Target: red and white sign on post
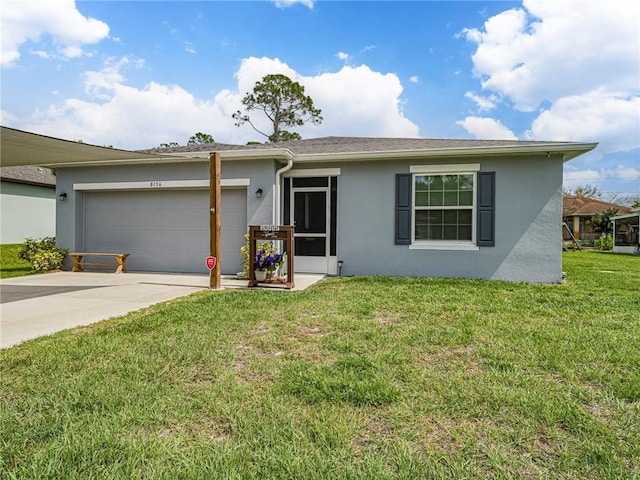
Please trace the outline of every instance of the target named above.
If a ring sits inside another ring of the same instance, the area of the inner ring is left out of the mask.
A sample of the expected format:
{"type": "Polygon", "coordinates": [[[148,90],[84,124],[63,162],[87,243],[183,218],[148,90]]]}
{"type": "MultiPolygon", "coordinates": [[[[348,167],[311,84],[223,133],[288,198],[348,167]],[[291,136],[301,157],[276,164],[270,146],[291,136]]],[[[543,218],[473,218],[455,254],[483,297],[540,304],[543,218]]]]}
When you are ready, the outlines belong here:
{"type": "Polygon", "coordinates": [[[209,257],[206,257],[206,264],[207,268],[211,271],[215,268],[217,261],[216,257],[211,256],[207,256],[209,257]]]}

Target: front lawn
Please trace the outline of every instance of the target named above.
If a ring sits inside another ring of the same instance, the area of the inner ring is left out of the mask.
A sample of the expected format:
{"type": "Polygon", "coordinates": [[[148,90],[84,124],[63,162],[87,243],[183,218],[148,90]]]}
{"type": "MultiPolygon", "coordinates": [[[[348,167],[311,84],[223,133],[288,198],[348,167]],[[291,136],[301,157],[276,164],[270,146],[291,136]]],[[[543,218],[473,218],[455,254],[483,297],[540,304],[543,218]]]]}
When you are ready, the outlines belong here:
{"type": "Polygon", "coordinates": [[[18,259],[18,253],[23,245],[21,244],[2,244],[0,247],[0,278],[5,278],[29,275],[35,273],[30,263],[24,260],[18,259]]]}
{"type": "Polygon", "coordinates": [[[0,470],[2,478],[305,479],[448,479],[452,478],[603,479],[639,478],[640,469],[640,257],[571,251],[564,256],[567,283],[560,285],[534,285],[468,280],[389,278],[331,278],[303,292],[243,291],[205,292],[116,319],[23,344],[0,353],[0,470]]]}

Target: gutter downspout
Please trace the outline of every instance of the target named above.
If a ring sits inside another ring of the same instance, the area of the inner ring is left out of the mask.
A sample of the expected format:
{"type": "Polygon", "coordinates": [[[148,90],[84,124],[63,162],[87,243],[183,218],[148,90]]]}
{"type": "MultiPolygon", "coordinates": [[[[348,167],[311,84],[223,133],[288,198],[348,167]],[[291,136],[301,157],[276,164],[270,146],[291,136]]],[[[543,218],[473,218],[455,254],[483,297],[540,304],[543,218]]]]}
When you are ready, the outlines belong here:
{"type": "Polygon", "coordinates": [[[280,201],[281,197],[280,193],[281,178],[282,174],[292,169],[293,165],[293,158],[290,157],[288,160],[287,165],[276,171],[275,196],[275,203],[274,201],[275,209],[275,216],[274,214],[275,221],[275,225],[280,225],[281,210],[280,205],[280,201]]]}

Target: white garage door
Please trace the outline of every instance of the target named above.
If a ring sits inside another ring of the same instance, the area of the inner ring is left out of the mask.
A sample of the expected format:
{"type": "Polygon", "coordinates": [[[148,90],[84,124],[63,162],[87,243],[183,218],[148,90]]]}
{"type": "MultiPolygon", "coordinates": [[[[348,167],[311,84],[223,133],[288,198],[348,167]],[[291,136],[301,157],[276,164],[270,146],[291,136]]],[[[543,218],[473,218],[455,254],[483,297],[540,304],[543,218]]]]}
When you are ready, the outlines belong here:
{"type": "MultiPolygon", "coordinates": [[[[84,198],[84,250],[88,252],[117,252],[132,253],[127,262],[127,268],[133,271],[148,271],[198,273],[208,273],[203,259],[209,254],[209,192],[204,190],[176,191],[172,190],[146,191],[86,192],[84,198]]],[[[222,273],[231,274],[241,270],[240,248],[244,243],[243,235],[246,231],[246,189],[224,189],[222,193],[222,273]]]]}

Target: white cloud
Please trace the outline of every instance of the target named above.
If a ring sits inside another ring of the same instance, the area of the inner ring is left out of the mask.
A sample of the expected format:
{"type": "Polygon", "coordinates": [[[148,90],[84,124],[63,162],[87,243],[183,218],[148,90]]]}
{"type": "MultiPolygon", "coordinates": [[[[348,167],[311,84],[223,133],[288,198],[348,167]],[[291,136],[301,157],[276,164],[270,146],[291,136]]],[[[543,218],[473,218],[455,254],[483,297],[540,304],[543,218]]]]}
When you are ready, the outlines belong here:
{"type": "Polygon", "coordinates": [[[52,57],[51,56],[48,52],[41,50],[31,50],[29,53],[33,55],[37,56],[43,59],[49,59],[52,57]]]}
{"type": "Polygon", "coordinates": [[[69,59],[74,58],[78,58],[82,56],[84,52],[83,52],[82,48],[77,45],[71,45],[65,47],[61,49],[61,51],[65,57],[69,59]]]}
{"type": "Polygon", "coordinates": [[[313,8],[315,1],[313,0],[272,0],[276,7],[281,8],[285,8],[290,7],[296,4],[301,4],[311,9],[313,8]]]}
{"type": "Polygon", "coordinates": [[[75,5],[75,0],[31,0],[27,1],[19,0],[2,0],[1,31],[2,54],[0,60],[2,67],[13,67],[20,58],[20,46],[29,41],[38,43],[43,36],[50,35],[59,53],[66,58],[75,58],[82,55],[82,46],[88,44],[94,44],[107,37],[109,33],[109,28],[107,24],[99,20],[83,16],[77,9],[75,5]]]}
{"type": "Polygon", "coordinates": [[[527,132],[527,137],[538,140],[564,141],[569,140],[576,141],[599,142],[598,153],[603,154],[631,150],[640,147],[640,96],[628,98],[617,96],[603,89],[583,95],[564,97],[555,102],[550,108],[542,112],[533,122],[531,130],[527,132]]]}
{"type": "Polygon", "coordinates": [[[475,102],[478,107],[480,111],[487,111],[496,108],[497,97],[494,95],[489,95],[488,97],[484,97],[471,93],[473,92],[465,92],[465,97],[470,99],[475,102]]]}
{"type": "Polygon", "coordinates": [[[13,114],[12,113],[5,110],[0,110],[0,124],[3,125],[10,125],[18,121],[20,120],[13,114]]]}
{"type": "Polygon", "coordinates": [[[634,181],[640,180],[640,168],[619,165],[614,168],[586,169],[585,170],[566,168],[563,179],[565,186],[572,187],[585,184],[603,182],[609,180],[634,181]]]}
{"type": "Polygon", "coordinates": [[[337,58],[346,63],[350,62],[349,61],[350,56],[346,53],[341,51],[336,54],[336,56],[337,58]]]}
{"type": "Polygon", "coordinates": [[[403,116],[401,96],[403,88],[399,79],[395,74],[375,72],[365,65],[357,67],[345,66],[337,73],[325,73],[319,76],[303,78],[302,83],[306,88],[307,93],[314,99],[314,103],[321,109],[325,121],[318,127],[309,126],[300,130],[303,137],[325,136],[329,135],[346,136],[418,137],[419,133],[418,126],[403,116]]]}
{"type": "Polygon", "coordinates": [[[456,123],[464,128],[477,139],[510,140],[518,140],[515,134],[498,120],[486,117],[467,116],[464,120],[456,122],[456,123]]]}
{"type": "Polygon", "coordinates": [[[512,100],[516,108],[526,111],[534,110],[545,101],[554,101],[568,95],[579,95],[607,85],[611,91],[636,92],[640,81],[640,37],[638,33],[638,19],[640,15],[640,3],[635,0],[613,0],[608,2],[573,0],[524,0],[522,8],[508,10],[488,19],[482,30],[468,29],[463,32],[468,40],[478,45],[473,57],[474,72],[481,80],[483,88],[498,92],[512,100]]]}
{"type": "Polygon", "coordinates": [[[419,83],[419,77],[414,75],[415,76],[410,77],[409,81],[412,83],[416,83],[415,84],[419,83]]]}
{"type": "MultiPolygon", "coordinates": [[[[68,99],[62,103],[37,112],[27,120],[17,121],[14,116],[11,121],[18,128],[68,139],[81,139],[88,143],[113,145],[122,148],[147,148],[174,141],[183,144],[197,131],[209,133],[219,142],[243,144],[251,140],[265,141],[250,126],[236,127],[231,115],[241,107],[241,99],[265,74],[280,73],[285,74],[305,87],[305,92],[312,97],[316,106],[322,110],[324,121],[320,126],[307,125],[296,130],[305,138],[333,135],[340,136],[393,136],[418,137],[418,126],[403,116],[401,96],[403,89],[398,76],[373,71],[367,66],[354,67],[344,66],[340,71],[314,76],[303,76],[278,59],[249,57],[243,60],[236,75],[237,85],[235,89],[221,91],[212,99],[198,99],[179,85],[167,85],[151,82],[141,89],[127,85],[125,74],[127,69],[140,66],[141,62],[127,58],[109,61],[102,70],[85,73],[85,99],[68,99]]],[[[267,120],[255,113],[252,117],[257,127],[264,131],[270,129],[267,120]]]]}
{"type": "Polygon", "coordinates": [[[599,181],[603,179],[603,168],[600,171],[592,169],[588,169],[584,170],[573,170],[565,172],[563,178],[563,183],[566,185],[571,185],[599,181]]]}
{"type": "Polygon", "coordinates": [[[238,81],[237,92],[242,96],[251,91],[257,81],[261,80],[265,75],[278,73],[286,75],[295,81],[300,82],[302,77],[293,69],[283,62],[278,58],[273,59],[266,57],[250,57],[242,59],[240,67],[235,76],[238,81]]]}
{"type": "MultiPolygon", "coordinates": [[[[512,103],[515,110],[539,112],[525,137],[538,140],[599,141],[598,155],[619,151],[626,151],[640,147],[640,37],[639,33],[640,3],[635,0],[613,0],[608,2],[573,0],[524,0],[522,8],[510,9],[488,19],[482,29],[465,29],[462,33],[468,41],[478,45],[472,57],[475,75],[480,79],[482,88],[512,103]]],[[[478,97],[468,92],[466,96],[482,106],[478,97]]]]}

